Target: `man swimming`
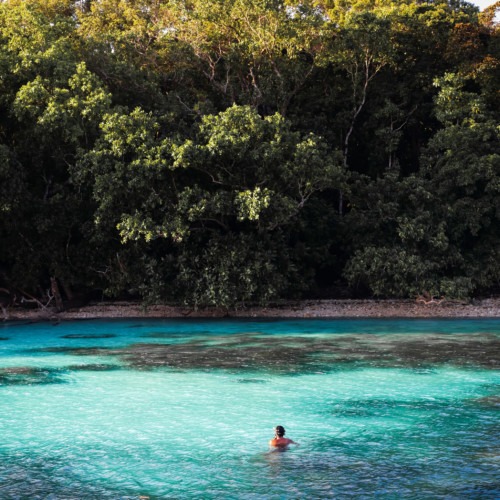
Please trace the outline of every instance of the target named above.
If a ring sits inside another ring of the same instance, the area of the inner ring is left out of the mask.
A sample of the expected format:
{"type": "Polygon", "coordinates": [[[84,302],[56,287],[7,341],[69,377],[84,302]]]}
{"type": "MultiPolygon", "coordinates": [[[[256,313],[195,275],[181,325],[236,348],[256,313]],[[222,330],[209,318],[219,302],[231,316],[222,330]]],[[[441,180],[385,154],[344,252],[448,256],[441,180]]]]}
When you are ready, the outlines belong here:
{"type": "Polygon", "coordinates": [[[290,444],[299,444],[292,440],[284,437],[286,431],[285,431],[284,427],[279,425],[274,428],[275,434],[274,438],[269,441],[269,445],[272,447],[283,448],[287,447],[290,444]]]}

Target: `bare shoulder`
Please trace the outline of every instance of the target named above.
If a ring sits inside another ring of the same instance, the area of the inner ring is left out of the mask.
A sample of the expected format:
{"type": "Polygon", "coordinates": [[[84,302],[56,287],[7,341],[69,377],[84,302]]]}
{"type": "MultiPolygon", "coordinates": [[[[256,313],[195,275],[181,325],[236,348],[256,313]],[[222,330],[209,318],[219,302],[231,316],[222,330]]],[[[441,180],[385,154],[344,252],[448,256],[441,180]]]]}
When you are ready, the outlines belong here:
{"type": "Polygon", "coordinates": [[[269,441],[269,445],[273,447],[285,447],[289,445],[289,444],[293,444],[297,445],[299,443],[294,442],[292,439],[280,437],[279,438],[275,438],[269,441]]]}

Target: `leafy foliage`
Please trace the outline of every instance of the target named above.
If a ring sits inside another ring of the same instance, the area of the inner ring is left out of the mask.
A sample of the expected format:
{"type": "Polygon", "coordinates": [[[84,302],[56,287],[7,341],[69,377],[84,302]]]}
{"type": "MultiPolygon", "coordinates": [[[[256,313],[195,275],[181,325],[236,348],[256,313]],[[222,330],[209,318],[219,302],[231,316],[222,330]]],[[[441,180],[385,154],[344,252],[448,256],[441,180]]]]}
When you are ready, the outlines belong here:
{"type": "Polygon", "coordinates": [[[77,291],[181,302],[198,307],[210,305],[232,307],[244,302],[266,302],[283,297],[348,295],[355,296],[411,297],[424,293],[435,296],[462,297],[494,291],[500,280],[499,78],[500,60],[499,30],[494,17],[498,2],[482,13],[464,1],[326,0],[200,0],[159,2],[155,0],[5,0],[0,5],[0,285],[23,297],[42,297],[55,281],[67,300],[77,291]]]}

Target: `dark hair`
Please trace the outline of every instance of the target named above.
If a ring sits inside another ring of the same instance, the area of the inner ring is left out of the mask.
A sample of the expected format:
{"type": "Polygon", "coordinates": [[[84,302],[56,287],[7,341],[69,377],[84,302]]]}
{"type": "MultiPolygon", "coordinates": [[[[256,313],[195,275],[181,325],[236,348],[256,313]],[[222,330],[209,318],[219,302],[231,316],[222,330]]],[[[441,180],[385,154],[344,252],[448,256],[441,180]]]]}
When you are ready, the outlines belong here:
{"type": "Polygon", "coordinates": [[[280,426],[276,426],[274,430],[278,437],[283,437],[285,435],[285,431],[284,427],[279,425],[280,426]]]}

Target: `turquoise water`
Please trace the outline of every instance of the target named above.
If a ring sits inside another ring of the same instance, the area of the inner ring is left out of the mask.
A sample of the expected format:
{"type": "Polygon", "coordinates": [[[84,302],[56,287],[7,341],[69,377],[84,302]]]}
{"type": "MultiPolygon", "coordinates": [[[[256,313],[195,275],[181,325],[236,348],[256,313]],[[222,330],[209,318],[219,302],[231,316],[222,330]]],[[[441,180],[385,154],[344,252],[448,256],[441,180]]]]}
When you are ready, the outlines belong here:
{"type": "Polygon", "coordinates": [[[153,499],[283,499],[346,498],[485,499],[500,498],[500,395],[499,386],[500,320],[457,320],[153,320],[77,321],[58,324],[9,322],[0,325],[0,499],[137,499],[141,496],[153,499]],[[301,445],[280,453],[269,452],[267,443],[278,423],[301,445]]]}

